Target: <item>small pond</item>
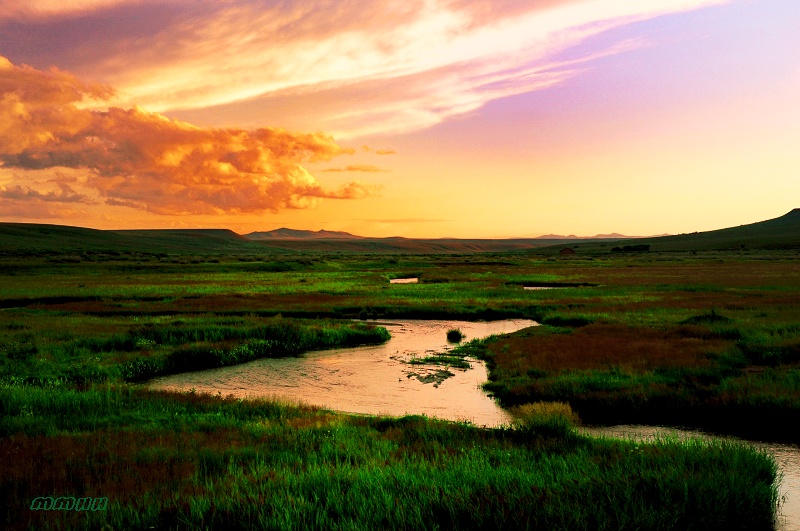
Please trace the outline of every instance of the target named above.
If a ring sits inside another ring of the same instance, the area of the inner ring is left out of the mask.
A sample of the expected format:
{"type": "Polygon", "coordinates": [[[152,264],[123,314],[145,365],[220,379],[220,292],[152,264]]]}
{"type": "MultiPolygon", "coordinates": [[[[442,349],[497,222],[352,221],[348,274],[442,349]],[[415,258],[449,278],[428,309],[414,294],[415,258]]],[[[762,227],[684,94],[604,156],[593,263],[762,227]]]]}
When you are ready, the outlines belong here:
{"type": "Polygon", "coordinates": [[[413,284],[418,283],[419,279],[420,278],[414,277],[412,278],[400,278],[390,279],[390,283],[393,284],[413,284]]]}
{"type": "Polygon", "coordinates": [[[480,360],[468,359],[472,369],[460,369],[446,366],[409,364],[413,360],[444,352],[455,347],[445,338],[449,329],[460,329],[467,340],[512,332],[535,325],[534,321],[521,319],[487,322],[407,320],[392,322],[369,321],[387,327],[393,338],[381,345],[310,352],[298,358],[263,359],[239,365],[157,378],[148,382],[151,388],[187,391],[191,389],[202,392],[240,397],[274,397],[284,401],[307,403],[345,412],[394,415],[423,414],[448,420],[467,420],[481,426],[498,426],[509,422],[511,417],[480,388],[487,379],[487,369],[480,360]]]}

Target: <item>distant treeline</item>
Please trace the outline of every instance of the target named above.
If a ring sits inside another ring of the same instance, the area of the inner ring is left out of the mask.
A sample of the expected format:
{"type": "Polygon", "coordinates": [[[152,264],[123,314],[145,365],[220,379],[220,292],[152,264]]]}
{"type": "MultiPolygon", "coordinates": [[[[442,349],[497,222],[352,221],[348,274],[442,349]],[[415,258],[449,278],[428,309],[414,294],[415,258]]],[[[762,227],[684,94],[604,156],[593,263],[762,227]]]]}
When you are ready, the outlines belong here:
{"type": "Polygon", "coordinates": [[[639,244],[635,245],[627,245],[623,247],[618,246],[611,249],[612,253],[639,252],[649,252],[650,248],[650,244],[639,244]]]}

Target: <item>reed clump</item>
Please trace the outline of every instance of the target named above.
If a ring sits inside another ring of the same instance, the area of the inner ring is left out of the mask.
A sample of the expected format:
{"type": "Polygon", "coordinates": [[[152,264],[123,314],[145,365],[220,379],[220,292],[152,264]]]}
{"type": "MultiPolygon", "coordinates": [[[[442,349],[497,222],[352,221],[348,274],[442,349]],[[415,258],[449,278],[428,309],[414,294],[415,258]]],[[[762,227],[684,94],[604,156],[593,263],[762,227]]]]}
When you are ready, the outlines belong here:
{"type": "Polygon", "coordinates": [[[552,402],[538,401],[509,408],[509,412],[515,419],[511,425],[514,429],[554,436],[568,437],[572,432],[575,426],[580,425],[580,419],[567,402],[552,402]]]}

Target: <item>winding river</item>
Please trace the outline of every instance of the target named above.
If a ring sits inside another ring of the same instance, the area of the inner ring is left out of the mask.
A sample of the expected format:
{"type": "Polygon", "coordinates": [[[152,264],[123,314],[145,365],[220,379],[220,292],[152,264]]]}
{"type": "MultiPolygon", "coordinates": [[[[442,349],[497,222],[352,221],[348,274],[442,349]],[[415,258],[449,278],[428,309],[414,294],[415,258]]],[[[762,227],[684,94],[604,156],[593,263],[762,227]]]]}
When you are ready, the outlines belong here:
{"type": "Polygon", "coordinates": [[[481,426],[497,426],[510,422],[510,416],[482,391],[481,384],[488,379],[485,364],[478,360],[469,360],[472,369],[458,369],[446,366],[412,365],[410,361],[446,351],[455,346],[446,340],[447,330],[460,329],[467,340],[512,332],[538,324],[531,320],[515,319],[489,322],[406,320],[395,322],[371,322],[387,327],[393,338],[381,345],[310,352],[296,358],[262,359],[234,366],[158,378],[150,381],[151,388],[202,392],[240,397],[273,397],[284,401],[317,405],[338,411],[380,415],[422,414],[449,420],[468,421],[481,426]]]}
{"type": "MultiPolygon", "coordinates": [[[[447,330],[458,328],[468,340],[517,331],[538,324],[530,320],[517,319],[489,322],[407,320],[388,322],[369,321],[387,327],[393,339],[381,345],[311,352],[297,358],[262,359],[240,365],[158,378],[148,382],[151,388],[185,391],[193,389],[202,392],[240,397],[270,397],[286,402],[311,404],[343,412],[380,415],[422,414],[448,420],[467,421],[479,426],[495,427],[509,423],[512,417],[482,391],[481,384],[487,380],[487,371],[483,362],[469,358],[470,369],[408,363],[431,355],[445,352],[455,346],[446,340],[447,330]]],[[[780,486],[779,531],[800,531],[800,448],[790,445],[742,441],[774,455],[784,477],[780,486]]],[[[583,428],[588,435],[647,440],[664,433],[679,437],[709,437],[699,432],[644,426],[616,426],[599,428],[583,428]]]]}

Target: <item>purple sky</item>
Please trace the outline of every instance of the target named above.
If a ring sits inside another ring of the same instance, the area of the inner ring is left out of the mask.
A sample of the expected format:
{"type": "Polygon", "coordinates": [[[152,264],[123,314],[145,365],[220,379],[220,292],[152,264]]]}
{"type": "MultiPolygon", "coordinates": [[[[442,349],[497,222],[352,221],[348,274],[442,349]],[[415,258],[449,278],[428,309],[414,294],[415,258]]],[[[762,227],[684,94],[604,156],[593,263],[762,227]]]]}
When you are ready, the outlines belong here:
{"type": "Polygon", "coordinates": [[[9,64],[0,71],[0,219],[104,227],[226,227],[242,232],[280,227],[341,230],[367,235],[498,237],[619,232],[640,235],[708,230],[776,217],[796,207],[800,191],[800,2],[789,0],[650,0],[519,1],[311,2],[92,0],[61,2],[13,0],[0,7],[0,54],[9,64]]]}

